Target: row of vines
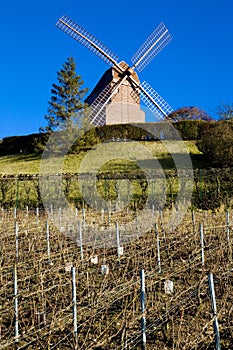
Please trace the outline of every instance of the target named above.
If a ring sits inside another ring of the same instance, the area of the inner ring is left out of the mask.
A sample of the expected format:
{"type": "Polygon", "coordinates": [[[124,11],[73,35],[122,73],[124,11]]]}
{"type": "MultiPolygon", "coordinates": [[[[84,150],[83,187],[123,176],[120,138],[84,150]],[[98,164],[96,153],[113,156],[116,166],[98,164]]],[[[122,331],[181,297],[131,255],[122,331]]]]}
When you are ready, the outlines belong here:
{"type": "Polygon", "coordinates": [[[52,212],[49,219],[43,209],[8,209],[2,207],[0,211],[0,302],[0,349],[86,349],[90,350],[125,349],[142,349],[140,291],[140,270],[144,268],[146,288],[146,327],[147,349],[172,349],[195,350],[214,349],[214,331],[212,326],[213,318],[207,278],[209,272],[213,273],[215,283],[221,346],[222,350],[233,348],[233,306],[232,217],[232,212],[218,212],[198,210],[187,212],[181,223],[171,231],[168,227],[169,209],[159,212],[148,209],[148,217],[154,216],[155,223],[148,232],[142,234],[143,227],[134,225],[128,233],[128,243],[124,244],[120,231],[118,239],[122,248],[119,252],[116,242],[116,220],[120,225],[128,222],[138,214],[129,210],[113,215],[106,212],[98,213],[87,208],[84,213],[79,207],[74,214],[73,225],[66,226],[66,213],[61,210],[57,213],[52,212]],[[165,291],[165,281],[172,281],[173,287],[171,291],[165,291]],[[60,226],[53,225],[53,216],[58,214],[60,218],[60,226]],[[200,241],[200,227],[204,228],[204,247],[200,241]],[[89,239],[82,246],[80,232],[89,239]],[[74,267],[76,271],[76,280],[72,280],[71,271],[74,267]],[[74,320],[74,305],[78,311],[74,320]],[[98,241],[97,235],[102,236],[102,241],[98,241]],[[74,284],[76,297],[74,302],[74,284]],[[90,231],[97,234],[91,236],[90,231]],[[160,249],[158,256],[158,242],[160,249]]]}
{"type": "MultiPolygon", "coordinates": [[[[233,190],[232,179],[232,168],[222,169],[214,169],[198,169],[194,170],[194,174],[192,204],[192,208],[208,209],[215,209],[222,206],[228,208],[232,207],[233,190]]],[[[142,207],[146,202],[150,207],[154,206],[159,207],[159,202],[156,202],[156,188],[151,190],[148,199],[148,182],[142,175],[138,174],[133,175],[122,174],[116,178],[111,174],[101,174],[97,182],[98,189],[104,199],[111,202],[118,198],[120,201],[129,203],[130,207],[136,209],[142,207]],[[128,179],[128,184],[119,197],[118,188],[125,179],[128,179]],[[133,194],[130,196],[130,185],[133,189],[133,194]]],[[[0,200],[2,207],[7,208],[16,206],[20,208],[31,207],[40,207],[43,205],[40,191],[39,176],[23,175],[16,177],[6,176],[0,178],[0,200]]],[[[85,176],[80,180],[77,175],[66,174],[62,176],[62,189],[68,201],[76,207],[81,207],[87,205],[83,199],[82,192],[83,187],[89,179],[85,176]]],[[[166,181],[164,188],[164,195],[166,198],[166,206],[170,207],[177,194],[177,175],[175,171],[165,171],[166,181]]],[[[91,186],[90,193],[94,190],[91,186]]]]}

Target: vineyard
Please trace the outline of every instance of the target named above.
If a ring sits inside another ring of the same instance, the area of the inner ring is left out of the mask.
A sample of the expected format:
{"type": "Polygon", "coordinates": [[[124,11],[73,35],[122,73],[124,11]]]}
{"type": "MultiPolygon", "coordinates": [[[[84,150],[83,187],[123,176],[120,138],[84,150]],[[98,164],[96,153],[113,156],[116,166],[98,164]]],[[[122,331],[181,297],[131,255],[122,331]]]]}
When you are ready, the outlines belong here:
{"type": "Polygon", "coordinates": [[[144,233],[140,221],[129,229],[126,245],[118,227],[139,215],[137,211],[129,210],[116,214],[104,212],[98,213],[87,209],[76,209],[72,225],[66,226],[66,213],[59,209],[60,227],[54,226],[43,209],[0,209],[1,250],[0,287],[1,308],[0,329],[1,338],[0,349],[100,349],[140,349],[145,347],[141,341],[146,334],[146,349],[215,349],[216,338],[213,323],[218,318],[221,349],[233,349],[233,274],[232,251],[232,212],[199,210],[187,212],[181,223],[171,231],[168,227],[169,208],[160,213],[152,209],[148,209],[148,217],[154,216],[155,223],[148,232],[144,233]],[[217,314],[213,313],[208,279],[209,273],[213,274],[217,308],[217,314]],[[145,274],[145,300],[142,306],[142,284],[139,277],[143,270],[145,274]],[[143,321],[147,325],[143,331],[143,321]],[[85,244],[81,243],[85,236],[85,244]]]}
{"type": "MultiPolygon", "coordinates": [[[[193,169],[193,176],[192,206],[195,208],[214,210],[222,206],[229,208],[233,208],[233,203],[232,168],[209,168],[207,169],[193,169]]],[[[97,185],[102,197],[107,201],[116,200],[119,196],[116,187],[127,179],[133,184],[134,189],[133,198],[129,199],[130,188],[125,187],[122,200],[123,203],[130,203],[131,208],[140,208],[148,199],[151,205],[155,204],[155,199],[156,191],[152,188],[150,191],[150,198],[148,198],[148,181],[140,171],[133,171],[123,172],[118,169],[115,173],[103,173],[99,174],[97,185]]],[[[39,174],[25,174],[21,175],[0,175],[0,203],[3,208],[11,208],[15,206],[22,208],[28,207],[41,207],[43,204],[40,191],[39,178],[39,174]]],[[[78,185],[80,181],[78,174],[66,173],[61,175],[62,190],[69,202],[76,207],[81,208],[83,205],[83,197],[78,185]]],[[[165,169],[166,182],[164,190],[164,194],[166,197],[166,206],[170,206],[173,202],[177,195],[177,184],[180,180],[177,177],[177,172],[173,169],[165,169]]],[[[89,186],[89,177],[84,175],[83,185],[89,186]]],[[[184,170],[183,177],[187,175],[184,170]]],[[[89,193],[92,194],[92,186],[89,193]]]]}

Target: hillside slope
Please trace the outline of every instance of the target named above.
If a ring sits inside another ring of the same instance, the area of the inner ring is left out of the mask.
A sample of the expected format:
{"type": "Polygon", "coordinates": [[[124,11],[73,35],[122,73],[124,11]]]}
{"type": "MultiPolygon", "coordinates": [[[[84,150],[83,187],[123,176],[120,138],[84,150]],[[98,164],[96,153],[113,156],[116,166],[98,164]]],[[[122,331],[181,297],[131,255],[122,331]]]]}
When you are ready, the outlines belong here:
{"type": "MultiPolygon", "coordinates": [[[[12,175],[27,174],[37,174],[40,172],[41,154],[33,153],[20,153],[20,154],[0,156],[0,174],[12,175]]],[[[140,141],[139,144],[148,148],[148,149],[160,162],[163,168],[173,168],[174,164],[171,156],[161,142],[155,141],[145,142],[147,141],[140,141]]],[[[78,171],[79,165],[83,157],[86,155],[88,151],[81,151],[76,154],[68,154],[65,158],[64,167],[62,170],[63,173],[77,173],[78,171]]],[[[204,161],[202,156],[196,145],[196,141],[184,141],[193,163],[193,167],[203,167],[204,161]]],[[[114,162],[114,167],[111,168],[111,162],[105,170],[106,171],[115,171],[122,170],[122,166],[124,171],[130,171],[129,164],[123,163],[119,160],[118,162],[114,162]]]]}

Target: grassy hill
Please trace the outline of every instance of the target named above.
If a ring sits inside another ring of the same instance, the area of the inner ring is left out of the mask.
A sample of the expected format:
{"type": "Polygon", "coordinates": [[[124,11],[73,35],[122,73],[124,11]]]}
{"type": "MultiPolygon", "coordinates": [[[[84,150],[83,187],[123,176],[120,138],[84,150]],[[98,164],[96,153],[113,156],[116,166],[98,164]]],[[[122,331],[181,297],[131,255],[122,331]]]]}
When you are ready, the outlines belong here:
{"type": "MultiPolygon", "coordinates": [[[[162,167],[167,168],[175,167],[167,149],[164,146],[165,142],[160,142],[164,133],[173,139],[179,134],[177,139],[184,140],[186,146],[191,156],[194,167],[204,167],[205,163],[201,154],[196,145],[196,143],[207,129],[211,127],[212,123],[201,121],[186,120],[184,121],[173,123],[173,125],[164,123],[149,123],[130,125],[125,124],[117,125],[110,125],[101,127],[97,127],[88,132],[83,136],[74,150],[76,154],[70,154],[66,158],[63,172],[77,172],[77,167],[82,157],[86,155],[85,148],[87,150],[94,145],[113,141],[117,144],[119,140],[134,140],[142,146],[146,146],[153,156],[157,158],[161,163],[162,167]],[[74,163],[76,165],[74,170],[74,163]],[[177,131],[173,132],[176,128],[177,131]]],[[[0,174],[34,174],[39,173],[41,154],[49,138],[47,133],[41,134],[34,134],[23,136],[7,137],[0,141],[0,174]]],[[[176,141],[173,145],[175,150],[180,141],[176,141]]],[[[116,171],[118,170],[115,163],[114,167],[116,171]]],[[[121,161],[120,167],[123,166],[121,161]]]]}
{"type": "MultiPolygon", "coordinates": [[[[126,125],[110,126],[95,129],[95,136],[91,135],[91,140],[96,142],[92,148],[87,136],[83,137],[82,144],[77,145],[73,152],[64,156],[52,158],[47,173],[64,174],[62,182],[69,201],[79,207],[83,202],[81,194],[77,189],[77,177],[71,174],[94,172],[98,174],[98,184],[105,200],[114,200],[117,195],[117,180],[130,179],[134,187],[134,196],[131,204],[135,207],[142,205],[147,195],[147,187],[144,172],[155,169],[152,159],[158,161],[157,165],[162,171],[166,179],[166,193],[169,206],[178,194],[179,182],[177,175],[177,168],[173,158],[180,161],[179,170],[190,168],[190,162],[186,155],[189,153],[194,171],[192,206],[204,209],[212,209],[222,206],[231,207],[233,200],[232,169],[222,169],[212,168],[211,159],[206,159],[200,151],[197,146],[201,133],[213,124],[209,123],[189,121],[176,124],[184,141],[159,141],[155,136],[152,140],[151,135],[148,130],[156,127],[159,134],[159,123],[150,123],[147,128],[141,129],[126,125]],[[144,149],[147,158],[142,159],[134,149],[144,149]],[[135,141],[127,142],[131,131],[135,141]],[[59,168],[54,168],[57,163],[61,164],[59,168]],[[182,150],[181,144],[186,145],[182,150]],[[98,157],[101,162],[97,162],[98,157]]],[[[43,156],[42,150],[49,136],[41,133],[27,136],[6,138],[0,143],[0,174],[1,180],[6,180],[5,176],[10,177],[9,181],[0,181],[0,200],[3,207],[10,207],[16,204],[22,207],[29,206],[42,206],[39,190],[39,181],[37,175],[41,174],[41,160],[43,156]],[[22,175],[19,182],[15,181],[15,175],[22,175]]]]}
{"type": "MultiPolygon", "coordinates": [[[[28,154],[22,153],[17,154],[0,156],[0,174],[14,175],[21,174],[37,174],[40,172],[41,154],[33,153],[28,154]]],[[[145,142],[147,141],[140,141],[139,144],[148,148],[149,151],[158,159],[161,164],[163,168],[173,168],[174,164],[171,157],[165,147],[161,142],[155,141],[145,142]]],[[[63,173],[76,173],[80,163],[83,158],[87,153],[87,151],[81,151],[77,154],[68,154],[65,158],[64,164],[63,173]]],[[[193,167],[203,167],[204,163],[201,153],[198,149],[196,145],[196,141],[184,141],[193,163],[193,167]]],[[[121,160],[114,162],[114,168],[110,162],[106,168],[105,166],[105,171],[117,171],[121,170],[127,171],[131,169],[128,163],[121,160]]]]}

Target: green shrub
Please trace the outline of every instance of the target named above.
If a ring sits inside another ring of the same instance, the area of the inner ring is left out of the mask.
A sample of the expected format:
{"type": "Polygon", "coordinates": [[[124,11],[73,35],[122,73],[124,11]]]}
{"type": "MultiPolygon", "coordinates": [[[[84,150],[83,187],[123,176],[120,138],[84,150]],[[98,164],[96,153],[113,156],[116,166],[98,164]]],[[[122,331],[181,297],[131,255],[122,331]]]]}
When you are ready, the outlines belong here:
{"type": "Polygon", "coordinates": [[[198,143],[198,147],[200,150],[208,160],[211,163],[216,166],[229,167],[233,166],[233,122],[229,121],[221,121],[212,123],[210,128],[204,132],[203,132],[201,140],[198,143]]]}

